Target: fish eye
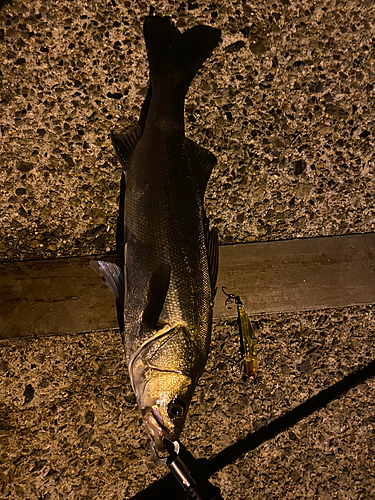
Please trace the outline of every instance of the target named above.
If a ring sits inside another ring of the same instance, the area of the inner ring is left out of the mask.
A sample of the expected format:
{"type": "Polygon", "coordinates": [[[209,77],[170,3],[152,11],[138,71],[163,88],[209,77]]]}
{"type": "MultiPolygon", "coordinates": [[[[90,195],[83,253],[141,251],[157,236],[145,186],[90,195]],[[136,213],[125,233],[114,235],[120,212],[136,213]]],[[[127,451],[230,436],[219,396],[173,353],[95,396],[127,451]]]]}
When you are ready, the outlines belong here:
{"type": "Polygon", "coordinates": [[[175,398],[168,404],[167,411],[169,416],[172,420],[178,418],[182,417],[185,414],[186,410],[186,405],[184,401],[179,398],[175,398]]]}

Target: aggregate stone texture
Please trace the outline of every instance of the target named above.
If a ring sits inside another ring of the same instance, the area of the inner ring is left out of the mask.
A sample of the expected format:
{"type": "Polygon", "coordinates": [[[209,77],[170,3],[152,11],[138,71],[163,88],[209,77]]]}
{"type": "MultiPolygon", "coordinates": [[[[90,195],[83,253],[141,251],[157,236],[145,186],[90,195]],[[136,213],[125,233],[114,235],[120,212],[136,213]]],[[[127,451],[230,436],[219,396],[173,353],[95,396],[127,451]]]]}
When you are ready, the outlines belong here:
{"type": "MultiPolygon", "coordinates": [[[[114,500],[129,499],[166,474],[167,468],[154,465],[148,441],[128,378],[119,334],[115,330],[87,334],[1,342],[0,423],[0,498],[114,500]]],[[[211,356],[193,398],[182,440],[196,458],[210,458],[252,433],[257,431],[328,387],[333,386],[353,372],[374,360],[375,320],[373,307],[367,306],[293,314],[270,315],[253,318],[259,345],[259,372],[254,382],[242,381],[239,348],[238,329],[235,318],[214,322],[211,356]]],[[[371,499],[375,497],[375,379],[367,378],[296,424],[217,471],[211,478],[225,500],[266,499],[371,499]]]]}
{"type": "Polygon", "coordinates": [[[220,243],[230,243],[367,232],[374,230],[374,154],[375,7],[372,0],[322,1],[293,0],[217,1],[166,1],[150,2],[119,0],[60,0],[36,1],[7,0],[0,2],[0,162],[1,195],[0,200],[0,261],[90,254],[113,250],[115,243],[115,226],[121,172],[110,143],[109,131],[127,129],[136,123],[148,84],[148,67],[142,32],[142,22],[152,7],[158,15],[171,15],[181,31],[202,22],[222,29],[222,42],[193,81],[186,100],[186,134],[217,156],[218,163],[209,182],[206,197],[207,213],[219,232],[220,243]]]}
{"type": "MultiPolygon", "coordinates": [[[[211,223],[218,228],[220,243],[250,242],[374,231],[374,140],[375,6],[371,0],[328,1],[286,0],[167,2],[54,0],[0,1],[0,261],[87,255],[114,250],[119,188],[121,172],[109,140],[109,131],[126,129],[136,124],[148,84],[148,67],[141,26],[152,5],[158,15],[171,15],[181,31],[200,22],[222,29],[222,42],[194,80],[186,100],[186,134],[216,155],[218,162],[209,182],[205,200],[211,223]]],[[[42,339],[1,341],[0,355],[0,498],[38,500],[128,499],[165,475],[167,470],[154,464],[127,374],[122,347],[116,330],[42,339]]],[[[212,348],[208,364],[195,393],[182,439],[196,457],[210,458],[374,360],[374,319],[372,306],[258,317],[259,371],[254,383],[242,381],[236,320],[214,322],[212,348]]],[[[375,499],[374,378],[369,378],[285,431],[217,471],[211,478],[226,499],[375,499]]]]}

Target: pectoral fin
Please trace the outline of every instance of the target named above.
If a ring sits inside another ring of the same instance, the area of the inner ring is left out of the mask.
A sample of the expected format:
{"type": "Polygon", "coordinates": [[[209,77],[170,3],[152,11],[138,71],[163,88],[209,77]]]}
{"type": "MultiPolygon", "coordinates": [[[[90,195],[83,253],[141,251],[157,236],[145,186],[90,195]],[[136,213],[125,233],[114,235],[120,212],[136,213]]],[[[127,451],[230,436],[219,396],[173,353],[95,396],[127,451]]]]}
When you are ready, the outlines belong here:
{"type": "Polygon", "coordinates": [[[204,213],[204,225],[205,237],[209,269],[211,286],[212,299],[214,299],[216,292],[216,285],[218,272],[219,258],[219,253],[218,236],[216,228],[209,229],[209,223],[207,218],[204,213]]]}
{"type": "Polygon", "coordinates": [[[147,297],[147,303],[141,321],[151,329],[155,329],[164,305],[165,300],[169,287],[171,270],[169,264],[161,264],[154,272],[151,277],[147,297]]]}

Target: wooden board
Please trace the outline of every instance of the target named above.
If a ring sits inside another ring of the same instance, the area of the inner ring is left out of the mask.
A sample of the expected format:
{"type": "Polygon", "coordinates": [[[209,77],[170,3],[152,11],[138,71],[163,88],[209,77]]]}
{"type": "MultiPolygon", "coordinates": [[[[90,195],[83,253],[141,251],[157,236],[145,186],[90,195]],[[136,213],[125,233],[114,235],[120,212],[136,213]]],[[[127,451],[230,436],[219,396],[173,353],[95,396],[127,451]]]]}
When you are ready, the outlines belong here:
{"type": "MultiPolygon", "coordinates": [[[[221,290],[221,286],[227,286],[227,292],[240,296],[250,315],[269,313],[309,310],[375,303],[375,234],[353,235],[220,246],[220,260],[217,292],[214,310],[214,317],[228,317],[236,315],[235,307],[230,310],[225,308],[225,297],[221,290]]],[[[0,264],[0,339],[65,334],[100,330],[117,326],[116,311],[112,294],[89,266],[89,261],[98,257],[81,257],[75,258],[38,261],[28,261],[0,264]]]]}
{"type": "Polygon", "coordinates": [[[100,330],[117,326],[117,319],[113,296],[104,283],[88,265],[92,257],[73,258],[5,263],[0,264],[0,338],[7,338],[65,334],[100,330]]]}
{"type": "Polygon", "coordinates": [[[375,233],[361,235],[351,235],[291,240],[226,246],[221,247],[217,294],[214,312],[215,317],[227,317],[228,313],[224,306],[223,296],[220,286],[227,286],[226,291],[240,296],[247,309],[249,314],[271,313],[312,310],[375,303],[375,233]]]}

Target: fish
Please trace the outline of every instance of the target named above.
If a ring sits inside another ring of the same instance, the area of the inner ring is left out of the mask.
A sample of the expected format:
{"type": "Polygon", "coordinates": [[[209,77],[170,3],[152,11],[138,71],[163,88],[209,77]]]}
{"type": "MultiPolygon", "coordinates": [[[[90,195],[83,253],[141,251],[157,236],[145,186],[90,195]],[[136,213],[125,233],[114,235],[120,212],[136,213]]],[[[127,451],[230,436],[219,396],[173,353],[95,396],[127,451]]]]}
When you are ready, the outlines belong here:
{"type": "Polygon", "coordinates": [[[240,345],[243,367],[243,374],[245,379],[249,378],[251,380],[255,379],[257,368],[257,340],[252,325],[243,303],[238,295],[228,294],[224,291],[226,287],[222,287],[222,291],[227,296],[226,303],[226,307],[229,308],[228,304],[232,303],[236,304],[238,317],[237,320],[239,326],[240,340],[240,345]]]}
{"type": "Polygon", "coordinates": [[[184,119],[184,101],[192,79],[219,43],[221,34],[220,30],[206,25],[197,25],[181,33],[169,17],[150,15],[144,21],[143,30],[149,65],[150,79],[148,91],[136,126],[128,132],[111,132],[111,138],[114,149],[123,171],[123,265],[104,261],[93,261],[89,264],[102,278],[115,295],[120,329],[124,345],[130,380],[154,450],[165,451],[167,442],[176,442],[181,435],[193,393],[205,366],[209,351],[212,325],[212,315],[218,268],[218,236],[215,228],[210,229],[203,204],[206,186],[217,159],[213,154],[185,136],[184,119]]]}

